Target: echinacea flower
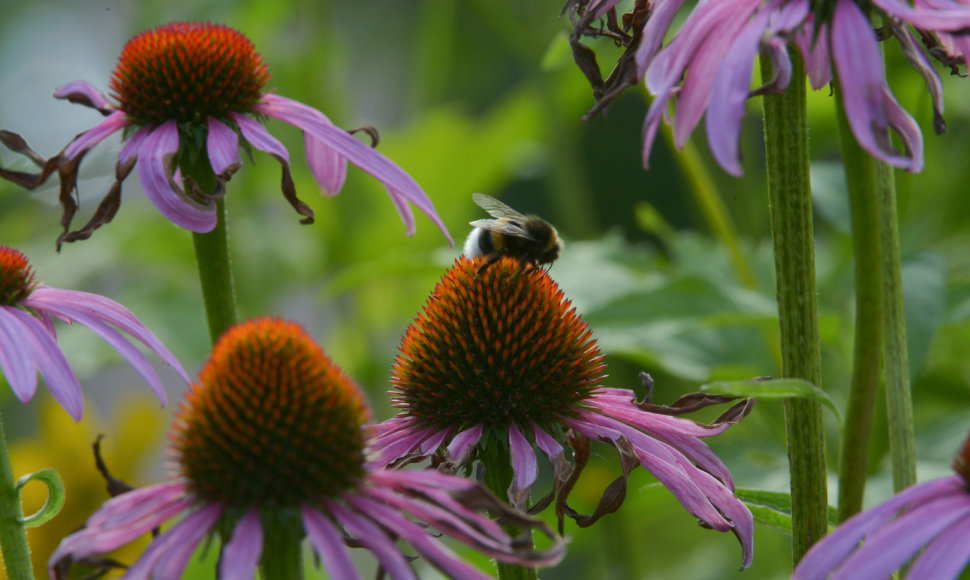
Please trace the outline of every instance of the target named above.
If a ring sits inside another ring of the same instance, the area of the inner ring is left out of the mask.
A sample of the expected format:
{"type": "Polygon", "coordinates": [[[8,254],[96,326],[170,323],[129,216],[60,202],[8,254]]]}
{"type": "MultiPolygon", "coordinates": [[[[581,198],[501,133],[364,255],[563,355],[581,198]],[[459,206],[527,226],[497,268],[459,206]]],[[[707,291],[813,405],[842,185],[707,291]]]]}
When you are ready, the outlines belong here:
{"type": "MultiPolygon", "coordinates": [[[[437,538],[443,534],[503,561],[532,566],[554,564],[562,555],[562,542],[542,553],[522,548],[498,524],[476,511],[483,508],[507,516],[516,516],[475,483],[443,473],[381,470],[368,459],[368,439],[362,426],[371,414],[359,390],[298,324],[265,317],[234,326],[224,334],[178,410],[170,439],[174,471],[170,481],[125,493],[106,502],[79,531],[64,539],[48,562],[52,575],[64,565],[114,550],[174,518],[182,518],[155,538],[139,559],[127,570],[126,578],[178,579],[197,545],[216,532],[223,535],[219,577],[234,580],[253,578],[260,558],[280,538],[308,538],[331,578],[360,579],[347,550],[347,542],[371,551],[391,578],[416,578],[407,557],[394,543],[400,539],[447,575],[457,578],[489,578],[485,573],[460,558],[437,538]]],[[[542,523],[520,515],[515,524],[543,529],[542,523]]]]}
{"type": "Polygon", "coordinates": [[[378,425],[378,445],[387,464],[405,463],[438,453],[445,464],[467,464],[478,452],[509,456],[514,472],[508,497],[522,508],[537,477],[536,447],[554,464],[556,475],[557,514],[568,513],[584,526],[620,506],[627,476],[638,463],[652,473],[690,513],[715,530],[735,532],[742,546],[744,568],[751,563],[753,518],[746,506],[734,496],[731,473],[700,438],[718,435],[729,424],[705,425],[654,411],[660,407],[637,403],[633,390],[600,387],[605,367],[592,332],[545,271],[505,257],[479,272],[481,263],[461,257],[441,279],[419,315],[406,332],[392,371],[393,403],[401,413],[378,425]],[[593,516],[577,516],[564,502],[588,454],[590,440],[606,441],[618,450],[625,472],[593,516]],[[562,444],[568,440],[573,449],[574,466],[569,464],[562,444]]]}
{"type": "Polygon", "coordinates": [[[33,272],[25,256],[17,250],[0,244],[0,369],[16,396],[24,403],[29,402],[36,392],[38,370],[43,377],[53,396],[75,420],[79,420],[83,412],[83,398],[79,382],[57,343],[53,319],[71,323],[77,322],[89,328],[118,350],[146,380],[165,405],[166,395],[162,382],[144,354],[118,330],[123,331],[146,346],[177,372],[189,384],[190,378],[173,354],[130,311],[110,299],[86,292],[53,288],[35,282],[33,272]]]}
{"type": "MultiPolygon", "coordinates": [[[[838,78],[848,122],[859,145],[876,158],[915,173],[923,168],[922,133],[913,118],[899,105],[888,86],[877,35],[866,13],[879,13],[884,23],[883,32],[896,37],[909,61],[924,77],[933,101],[936,132],[944,131],[941,81],[929,58],[935,56],[954,71],[970,45],[965,31],[970,25],[970,5],[963,1],[907,3],[895,0],[813,2],[809,0],[731,0],[698,3],[669,43],[661,49],[660,44],[684,0],[662,0],[651,5],[649,16],[637,19],[644,24],[630,36],[629,56],[618,64],[623,74],[614,73],[615,82],[643,81],[654,98],[645,119],[643,161],[646,168],[660,120],[668,117],[668,101],[677,101],[672,120],[675,146],[682,147],[705,113],[708,143],[717,162],[731,175],[741,175],[738,142],[748,96],[786,90],[791,80],[790,45],[797,45],[813,87],[818,90],[838,78]],[[759,54],[768,56],[772,64],[772,79],[751,93],[749,89],[754,62],[759,54]],[[891,131],[901,140],[903,150],[898,150],[891,141],[891,131]],[[909,27],[914,27],[929,50],[922,48],[909,27]]],[[[615,8],[616,0],[574,1],[579,35],[594,19],[615,8]]],[[[602,110],[626,85],[599,87],[595,93],[599,101],[592,112],[602,110]]]]}
{"type": "Polygon", "coordinates": [[[970,437],[953,462],[957,474],[913,485],[880,504],[852,517],[819,541],[809,550],[796,567],[793,578],[799,580],[874,578],[889,578],[896,570],[906,570],[901,577],[911,580],[927,579],[940,580],[957,579],[970,563],[970,437]]]}
{"type": "MultiPolygon", "coordinates": [[[[37,175],[0,168],[0,176],[33,190],[56,171],[60,179],[60,201],[63,207],[61,243],[84,239],[115,216],[120,204],[121,184],[136,166],[141,184],[150,201],[173,223],[194,232],[209,232],[217,225],[215,201],[225,195],[225,184],[241,166],[239,149],[244,144],[273,156],[282,166],[282,193],[302,217],[301,223],[313,223],[313,211],[297,198],[287,149],[259,121],[270,116],[300,128],[304,133],[306,158],[311,172],[325,193],[337,194],[343,185],[349,160],[379,180],[387,189],[411,236],[416,228],[409,202],[422,211],[451,239],[427,195],[405,171],[378,152],[335,125],[319,110],[264,89],[270,74],[250,41],[242,33],[221,24],[169,23],[138,34],[126,44],[110,81],[113,103],[93,86],[83,81],[73,81],[57,89],[53,96],[93,108],[105,115],[104,120],[74,138],[59,154],[47,160],[33,151],[19,135],[0,130],[0,142],[25,155],[43,170],[37,175]],[[86,152],[117,131],[125,131],[125,141],[116,166],[116,180],[88,223],[79,230],[70,231],[71,220],[78,208],[75,193],[79,166],[86,152]],[[197,182],[201,176],[212,176],[213,190],[205,191],[197,182]]],[[[371,128],[362,130],[376,136],[371,128]]]]}

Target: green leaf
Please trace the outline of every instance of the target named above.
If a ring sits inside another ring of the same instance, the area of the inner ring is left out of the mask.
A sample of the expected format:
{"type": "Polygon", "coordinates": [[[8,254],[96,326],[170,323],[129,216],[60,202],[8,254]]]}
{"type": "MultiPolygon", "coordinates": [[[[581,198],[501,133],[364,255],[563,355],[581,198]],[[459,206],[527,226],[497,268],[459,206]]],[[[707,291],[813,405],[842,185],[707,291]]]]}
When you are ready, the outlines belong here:
{"type": "MultiPolygon", "coordinates": [[[[734,494],[748,506],[756,522],[785,531],[791,532],[791,498],[790,493],[738,488],[734,494]]],[[[832,529],[838,525],[838,517],[837,510],[830,505],[827,510],[828,528],[832,529]]]]}
{"type": "Polygon", "coordinates": [[[26,527],[39,527],[57,515],[64,505],[65,499],[65,491],[63,483],[58,473],[52,469],[47,468],[24,476],[18,479],[16,488],[18,492],[28,483],[32,481],[39,481],[47,486],[48,490],[47,502],[35,513],[21,518],[21,522],[26,527]]]}
{"type": "Polygon", "coordinates": [[[800,379],[773,379],[769,380],[716,381],[701,386],[701,391],[717,394],[751,397],[766,400],[780,400],[792,398],[804,398],[816,400],[833,411],[840,425],[843,421],[840,411],[828,394],[824,391],[810,382],[800,379]]]}

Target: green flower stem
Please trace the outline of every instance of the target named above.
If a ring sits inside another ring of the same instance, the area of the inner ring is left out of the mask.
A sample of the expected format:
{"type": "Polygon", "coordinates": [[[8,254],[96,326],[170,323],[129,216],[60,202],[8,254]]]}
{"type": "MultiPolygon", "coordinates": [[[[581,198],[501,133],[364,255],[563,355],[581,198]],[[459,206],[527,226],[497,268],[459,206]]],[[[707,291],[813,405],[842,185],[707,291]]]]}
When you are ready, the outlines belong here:
{"type": "Polygon", "coordinates": [[[13,474],[4,433],[2,420],[0,420],[0,546],[3,556],[3,564],[8,580],[33,580],[30,552],[22,517],[22,510],[19,491],[13,474]]]}
{"type": "Polygon", "coordinates": [[[283,519],[277,520],[278,514],[273,514],[272,518],[275,522],[268,522],[264,516],[264,544],[259,566],[261,580],[295,580],[304,578],[301,543],[303,535],[298,516],[293,516],[291,523],[286,523],[283,519]]]}
{"type": "MultiPolygon", "coordinates": [[[[817,314],[817,298],[806,114],[805,68],[798,52],[792,50],[792,80],[787,90],[780,94],[764,95],[766,157],[776,272],[782,355],[782,373],[785,378],[801,378],[820,386],[820,353],[817,314]]],[[[821,538],[827,531],[827,499],[824,436],[821,403],[808,399],[791,399],[785,403],[791,483],[793,561],[797,562],[814,542],[821,538]]],[[[768,83],[773,73],[770,57],[761,56],[762,78],[768,83]]]]}
{"type": "Polygon", "coordinates": [[[843,432],[841,460],[839,471],[839,494],[838,503],[839,521],[843,521],[862,509],[866,481],[867,459],[874,414],[875,401],[880,375],[880,359],[883,346],[884,295],[883,240],[880,208],[884,190],[893,188],[892,175],[888,167],[862,150],[848,124],[838,83],[834,81],[842,156],[846,174],[852,219],[852,237],[855,263],[856,313],[852,381],[843,432]]]}
{"type": "MultiPolygon", "coordinates": [[[[505,501],[508,495],[508,489],[514,476],[508,448],[495,449],[499,446],[492,445],[490,449],[481,451],[480,458],[485,469],[484,485],[499,498],[505,501]]],[[[537,580],[537,573],[534,569],[496,561],[498,576],[501,580],[537,580]]],[[[505,526],[505,530],[514,537],[519,536],[524,531],[515,526],[505,526]]]]}
{"type": "MultiPolygon", "coordinates": [[[[227,216],[224,198],[216,202],[217,222],[216,228],[207,233],[193,233],[193,240],[211,340],[213,345],[227,329],[238,321],[235,292],[231,269],[228,244],[227,216]]],[[[215,175],[208,160],[204,155],[200,155],[200,159],[192,164],[185,163],[181,164],[182,176],[193,178],[203,191],[213,191],[217,183],[215,175]]]]}

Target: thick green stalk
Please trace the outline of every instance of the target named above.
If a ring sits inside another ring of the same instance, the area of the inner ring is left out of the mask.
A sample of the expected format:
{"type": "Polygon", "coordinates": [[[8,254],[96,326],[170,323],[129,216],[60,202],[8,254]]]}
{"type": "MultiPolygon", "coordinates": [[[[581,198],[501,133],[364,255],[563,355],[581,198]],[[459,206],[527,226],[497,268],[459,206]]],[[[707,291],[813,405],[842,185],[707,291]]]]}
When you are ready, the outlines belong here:
{"type": "Polygon", "coordinates": [[[29,546],[26,537],[25,528],[22,521],[22,507],[17,483],[12,470],[2,420],[0,420],[0,548],[2,548],[3,560],[6,576],[10,580],[33,580],[29,546]]]}
{"type": "MultiPolygon", "coordinates": [[[[766,155],[776,273],[782,356],[783,377],[802,378],[820,386],[820,354],[817,315],[813,221],[809,172],[805,77],[804,65],[797,51],[792,51],[792,80],[787,90],[780,94],[764,95],[766,155]]],[[[820,403],[806,399],[791,399],[786,404],[786,413],[791,484],[793,560],[797,562],[814,542],[826,533],[827,523],[826,469],[822,409],[820,403]]],[[[762,75],[766,82],[772,77],[771,57],[761,56],[762,75]]]]}
{"type": "Polygon", "coordinates": [[[263,523],[265,531],[263,549],[259,565],[261,580],[299,580],[304,578],[301,543],[303,538],[303,534],[297,517],[288,523],[281,520],[275,520],[268,523],[264,517],[263,523]]]}
{"type": "MultiPolygon", "coordinates": [[[[482,451],[480,458],[485,469],[484,485],[503,501],[508,497],[508,489],[514,476],[514,472],[512,467],[508,448],[496,449],[497,445],[492,445],[488,451],[482,451]]],[[[537,573],[535,569],[496,561],[497,568],[500,580],[537,580],[537,573]]],[[[520,528],[513,526],[505,526],[506,531],[513,536],[517,536],[523,532],[520,528]]]]}
{"type": "MultiPolygon", "coordinates": [[[[902,282],[897,210],[894,184],[890,177],[887,187],[881,190],[881,198],[878,207],[882,243],[883,291],[883,301],[885,314],[883,368],[886,392],[890,451],[892,461],[894,490],[898,492],[916,482],[916,463],[915,440],[902,282]]],[[[890,171],[888,167],[883,167],[886,172],[890,171]]]]}
{"type": "Polygon", "coordinates": [[[874,415],[875,401],[880,375],[880,360],[883,346],[884,296],[883,238],[880,220],[883,193],[887,188],[892,189],[892,175],[885,164],[878,162],[859,146],[848,124],[838,84],[834,82],[842,155],[846,174],[852,221],[852,236],[855,264],[856,314],[852,380],[843,433],[841,460],[839,472],[839,520],[843,521],[861,510],[865,491],[868,452],[874,415]]]}
{"type": "MultiPolygon", "coordinates": [[[[229,255],[227,217],[224,198],[216,202],[217,226],[209,233],[193,233],[193,240],[211,340],[213,345],[227,329],[238,321],[236,299],[229,255]]],[[[213,191],[217,185],[216,177],[205,155],[200,155],[200,159],[194,164],[182,163],[181,168],[183,176],[190,177],[205,191],[213,191]]]]}

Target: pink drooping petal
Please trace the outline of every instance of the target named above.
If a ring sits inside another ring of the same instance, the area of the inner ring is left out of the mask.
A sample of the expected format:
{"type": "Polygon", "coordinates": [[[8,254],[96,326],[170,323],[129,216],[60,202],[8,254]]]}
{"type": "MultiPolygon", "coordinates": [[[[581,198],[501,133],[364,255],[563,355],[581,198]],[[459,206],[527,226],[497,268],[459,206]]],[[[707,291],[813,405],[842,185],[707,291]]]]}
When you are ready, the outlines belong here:
{"type": "Polygon", "coordinates": [[[34,355],[30,349],[30,340],[24,327],[12,312],[16,307],[0,305],[0,368],[15,394],[23,403],[31,400],[36,391],[37,383],[37,373],[34,355]]]}
{"type": "Polygon", "coordinates": [[[174,355],[161,341],[124,306],[103,296],[75,290],[57,289],[44,286],[39,286],[24,303],[29,304],[41,304],[43,310],[48,310],[53,313],[60,312],[66,305],[75,313],[79,312],[104,321],[117,327],[127,333],[150,349],[166,364],[174,369],[188,385],[192,382],[188,374],[174,355]]]}
{"type": "Polygon", "coordinates": [[[151,578],[151,580],[180,580],[188,560],[203,539],[211,533],[225,509],[222,504],[211,504],[198,509],[153,540],[147,549],[125,575],[126,580],[138,580],[151,578]]]}
{"type": "Polygon", "coordinates": [[[478,443],[481,438],[484,425],[480,423],[457,434],[452,440],[446,449],[449,456],[460,463],[464,460],[465,456],[469,449],[478,443]]]}
{"type": "Polygon", "coordinates": [[[77,422],[83,414],[83,398],[80,385],[73,371],[50,332],[38,319],[19,309],[6,310],[17,319],[26,332],[29,346],[34,355],[34,360],[53,396],[77,422]]]}
{"type": "Polygon", "coordinates": [[[249,144],[259,150],[282,159],[285,163],[289,164],[290,158],[287,150],[283,144],[269,133],[262,124],[246,115],[240,114],[231,114],[232,119],[235,121],[243,136],[249,144]]]}
{"type": "Polygon", "coordinates": [[[435,427],[426,427],[421,429],[411,430],[401,430],[379,439],[375,446],[381,452],[379,464],[385,465],[424,446],[426,440],[443,432],[435,427]]]}
{"type": "Polygon", "coordinates": [[[123,164],[127,163],[138,156],[142,146],[147,138],[156,127],[150,124],[140,128],[132,135],[126,141],[119,153],[119,162],[123,164]]]}
{"type": "Polygon", "coordinates": [[[652,63],[673,20],[685,0],[666,0],[654,4],[653,9],[644,27],[641,42],[635,54],[635,60],[639,78],[644,79],[647,70],[652,63]]]}
{"type": "Polygon", "coordinates": [[[129,125],[130,122],[125,113],[117,110],[102,120],[92,128],[78,135],[64,150],[64,157],[69,160],[93,147],[114,133],[129,125]]]}
{"type": "Polygon", "coordinates": [[[255,574],[263,549],[263,532],[259,507],[251,507],[234,528],[230,540],[223,548],[220,560],[220,578],[229,579],[250,579],[255,578],[255,574]]]}
{"type": "Polygon", "coordinates": [[[295,126],[312,135],[318,140],[380,181],[386,187],[406,226],[408,235],[412,235],[416,229],[408,202],[413,204],[430,218],[441,230],[453,246],[453,240],[436,212],[430,199],[413,178],[383,155],[355,138],[344,130],[335,127],[318,111],[301,103],[273,94],[265,94],[262,102],[254,107],[254,112],[276,118],[295,126]]]}
{"type": "Polygon", "coordinates": [[[921,30],[958,31],[970,28],[970,6],[963,5],[956,3],[951,3],[948,9],[942,7],[929,10],[923,10],[914,7],[909,3],[898,0],[872,0],[873,4],[877,6],[891,16],[898,18],[921,30]]]}
{"type": "Polygon", "coordinates": [[[310,132],[304,132],[304,138],[306,159],[312,174],[325,194],[332,196],[338,194],[342,188],[346,178],[347,170],[347,160],[325,143],[317,139],[310,132]]]}
{"type": "Polygon", "coordinates": [[[965,518],[954,523],[948,528],[940,533],[932,543],[923,550],[919,557],[908,570],[907,578],[957,579],[970,562],[970,518],[965,518]]]}
{"type": "Polygon", "coordinates": [[[403,580],[418,580],[416,575],[396,545],[393,538],[388,537],[384,530],[364,515],[351,511],[332,501],[325,501],[324,505],[343,527],[354,536],[363,547],[371,551],[391,578],[403,580]]]}
{"type": "Polygon", "coordinates": [[[373,518],[415,548],[416,551],[451,578],[490,580],[492,577],[484,573],[429,536],[427,530],[419,525],[403,517],[398,513],[381,504],[360,496],[348,497],[348,502],[360,512],[369,514],[373,518]]]}
{"type": "Polygon", "coordinates": [[[212,169],[216,175],[222,174],[231,167],[240,163],[239,154],[238,136],[234,130],[224,123],[210,116],[208,120],[208,127],[206,148],[212,169]]]}
{"type": "Polygon", "coordinates": [[[532,422],[531,429],[537,445],[550,461],[561,455],[563,451],[563,447],[552,437],[536,423],[532,422]]]}
{"type": "Polygon", "coordinates": [[[958,493],[966,494],[964,487],[965,483],[959,474],[913,485],[880,504],[857,514],[844,522],[832,532],[814,545],[804,556],[794,571],[793,580],[824,580],[857,548],[862,540],[895,518],[897,511],[908,505],[917,506],[938,497],[958,493]]]}
{"type": "Polygon", "coordinates": [[[448,428],[446,429],[440,430],[429,436],[421,443],[420,448],[421,452],[426,455],[434,453],[451,434],[452,432],[452,428],[448,428]]]}
{"type": "Polygon", "coordinates": [[[91,516],[83,528],[65,538],[51,556],[48,565],[52,567],[65,556],[71,556],[75,560],[109,552],[138,538],[189,507],[194,500],[185,496],[185,484],[181,482],[171,482],[134,490],[115,497],[104,503],[100,509],[91,516]]]}
{"type": "Polygon", "coordinates": [[[845,579],[864,578],[888,578],[894,570],[900,568],[925,545],[955,522],[966,519],[970,516],[970,495],[964,490],[962,494],[954,494],[934,499],[926,504],[911,509],[867,538],[861,547],[854,551],[838,569],[837,577],[845,579]]]}
{"type": "MultiPolygon", "coordinates": [[[[847,119],[859,145],[873,156],[889,164],[915,172],[922,168],[922,156],[921,137],[919,150],[911,150],[905,155],[901,155],[892,147],[889,130],[892,126],[887,108],[893,108],[892,114],[898,121],[902,116],[911,119],[902,109],[888,91],[884,74],[881,53],[869,20],[857,5],[851,0],[839,0],[836,4],[832,26],[831,43],[832,54],[840,82],[847,119]]],[[[903,138],[912,140],[912,134],[903,138]]]]}
{"type": "Polygon", "coordinates": [[[177,225],[194,232],[201,233],[209,232],[216,226],[217,220],[214,203],[203,204],[190,198],[174,180],[173,159],[179,148],[179,141],[177,123],[172,119],[159,126],[147,136],[139,151],[138,172],[140,181],[147,196],[158,209],[171,221],[177,225]]]}
{"type": "Polygon", "coordinates": [[[537,477],[538,467],[534,450],[529,442],[514,423],[510,423],[508,430],[512,467],[515,474],[515,488],[519,490],[528,489],[535,481],[537,477]]]}
{"type": "Polygon", "coordinates": [[[361,577],[353,563],[348,552],[342,535],[330,520],[310,506],[301,504],[301,515],[304,528],[323,564],[329,577],[351,580],[360,580],[361,577]]]}
{"type": "Polygon", "coordinates": [[[826,22],[820,26],[818,34],[815,34],[813,15],[809,15],[805,25],[796,32],[795,41],[801,53],[812,88],[817,91],[830,83],[832,79],[831,59],[829,53],[829,43],[828,26],[826,22]]]}
{"type": "Polygon", "coordinates": [[[96,109],[104,114],[108,114],[110,110],[110,105],[103,93],[86,81],[72,81],[58,88],[55,92],[53,96],[58,99],[65,99],[70,102],[80,104],[96,109]]]}

